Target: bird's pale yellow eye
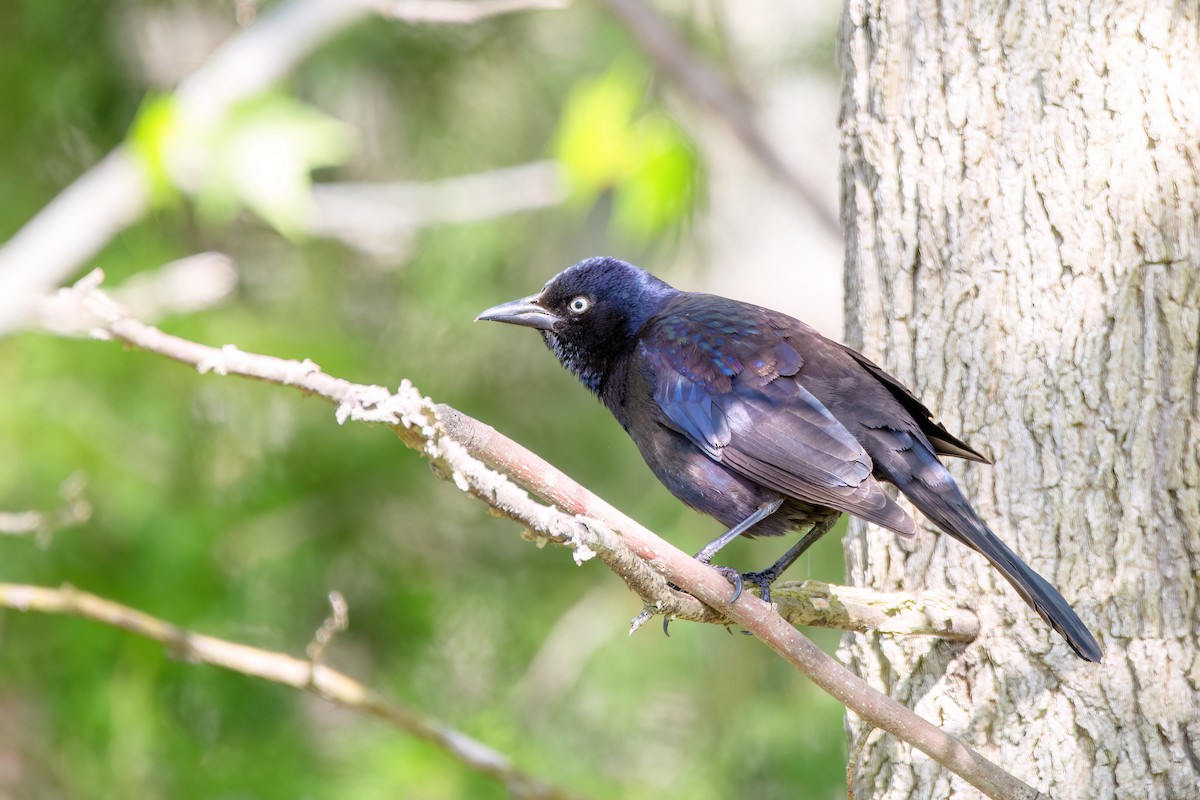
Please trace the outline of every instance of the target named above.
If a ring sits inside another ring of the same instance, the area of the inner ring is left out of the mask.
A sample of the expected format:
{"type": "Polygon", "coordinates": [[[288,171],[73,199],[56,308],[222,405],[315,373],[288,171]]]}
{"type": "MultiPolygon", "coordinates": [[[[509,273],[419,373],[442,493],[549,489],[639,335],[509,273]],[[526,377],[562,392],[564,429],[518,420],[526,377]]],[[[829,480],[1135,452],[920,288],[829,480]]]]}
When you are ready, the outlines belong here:
{"type": "Polygon", "coordinates": [[[589,309],[591,305],[591,301],[585,296],[577,296],[569,302],[568,307],[571,312],[578,315],[583,313],[589,309]]]}

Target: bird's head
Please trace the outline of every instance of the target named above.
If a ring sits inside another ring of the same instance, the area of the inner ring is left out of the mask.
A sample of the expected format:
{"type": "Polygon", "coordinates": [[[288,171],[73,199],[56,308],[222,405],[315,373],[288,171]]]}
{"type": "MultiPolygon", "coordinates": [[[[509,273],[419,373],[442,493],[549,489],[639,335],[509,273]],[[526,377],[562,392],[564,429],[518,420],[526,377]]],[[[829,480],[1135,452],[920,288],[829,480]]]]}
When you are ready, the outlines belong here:
{"type": "Polygon", "coordinates": [[[503,322],[537,329],[561,363],[597,394],[612,364],[633,345],[640,330],[678,290],[633,265],[613,258],[597,257],[581,261],[554,277],[537,294],[489,308],[475,319],[503,322]]]}

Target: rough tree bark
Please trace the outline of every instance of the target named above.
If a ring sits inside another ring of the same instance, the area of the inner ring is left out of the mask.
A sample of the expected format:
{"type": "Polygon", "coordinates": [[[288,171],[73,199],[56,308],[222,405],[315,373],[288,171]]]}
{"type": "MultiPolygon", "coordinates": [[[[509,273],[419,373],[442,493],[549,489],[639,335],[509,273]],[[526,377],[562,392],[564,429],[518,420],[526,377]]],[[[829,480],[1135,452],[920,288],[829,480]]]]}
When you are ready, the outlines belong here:
{"type": "MultiPolygon", "coordinates": [[[[1078,661],[983,559],[945,537],[926,534],[909,547],[887,534],[855,525],[845,544],[850,579],[877,589],[949,587],[977,608],[984,634],[969,646],[873,635],[847,635],[842,656],[873,683],[1055,798],[1200,798],[1200,230],[1200,6],[1195,0],[996,2],[848,0],[841,25],[844,224],[847,237],[847,339],[915,388],[949,427],[994,456],[995,467],[953,465],[980,512],[1016,551],[1063,592],[1108,650],[1100,667],[1078,661]]],[[[857,798],[974,798],[980,794],[907,746],[875,732],[850,767],[857,798]]],[[[851,719],[851,743],[866,732],[851,719]]]]}

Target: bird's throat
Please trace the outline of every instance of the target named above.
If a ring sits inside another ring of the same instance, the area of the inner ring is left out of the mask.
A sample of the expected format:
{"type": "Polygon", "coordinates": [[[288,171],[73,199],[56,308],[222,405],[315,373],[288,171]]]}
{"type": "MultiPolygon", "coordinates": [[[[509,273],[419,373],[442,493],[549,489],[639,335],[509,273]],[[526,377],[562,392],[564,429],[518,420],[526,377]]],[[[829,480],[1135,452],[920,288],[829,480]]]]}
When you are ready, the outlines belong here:
{"type": "Polygon", "coordinates": [[[596,359],[568,339],[558,336],[550,331],[542,331],[543,339],[563,367],[573,374],[590,390],[599,397],[604,385],[607,365],[596,359]]]}

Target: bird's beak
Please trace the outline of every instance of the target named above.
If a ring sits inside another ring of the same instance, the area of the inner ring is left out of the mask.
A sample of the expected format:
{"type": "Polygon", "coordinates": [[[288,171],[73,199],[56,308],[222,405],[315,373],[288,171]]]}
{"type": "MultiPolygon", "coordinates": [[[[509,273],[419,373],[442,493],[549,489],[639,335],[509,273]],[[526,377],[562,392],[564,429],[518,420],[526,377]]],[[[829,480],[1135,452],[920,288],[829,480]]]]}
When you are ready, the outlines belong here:
{"type": "Polygon", "coordinates": [[[501,322],[543,330],[552,331],[559,318],[536,302],[538,295],[533,295],[528,297],[495,306],[484,311],[476,317],[476,321],[484,320],[501,322]]]}

